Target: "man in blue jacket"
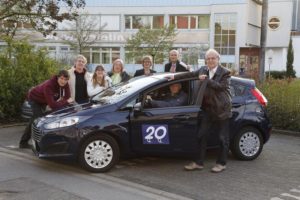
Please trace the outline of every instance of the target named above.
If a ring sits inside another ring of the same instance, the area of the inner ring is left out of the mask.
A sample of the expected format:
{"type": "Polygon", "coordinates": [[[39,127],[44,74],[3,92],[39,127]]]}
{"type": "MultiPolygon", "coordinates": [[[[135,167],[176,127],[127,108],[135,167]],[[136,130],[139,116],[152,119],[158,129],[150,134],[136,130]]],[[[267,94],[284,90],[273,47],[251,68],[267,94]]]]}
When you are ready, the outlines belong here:
{"type": "Polygon", "coordinates": [[[170,91],[171,92],[167,94],[164,100],[151,100],[153,99],[149,96],[147,96],[147,100],[150,105],[152,108],[167,107],[172,107],[186,105],[188,97],[186,93],[181,90],[182,86],[181,87],[181,83],[175,83],[169,86],[170,91]]]}

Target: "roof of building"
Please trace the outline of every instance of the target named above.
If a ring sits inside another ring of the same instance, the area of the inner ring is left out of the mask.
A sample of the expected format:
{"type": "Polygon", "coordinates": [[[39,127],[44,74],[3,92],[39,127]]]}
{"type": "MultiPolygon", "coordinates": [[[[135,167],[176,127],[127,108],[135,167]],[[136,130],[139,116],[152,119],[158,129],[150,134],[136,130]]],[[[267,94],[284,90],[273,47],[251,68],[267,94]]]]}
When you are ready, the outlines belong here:
{"type": "Polygon", "coordinates": [[[135,7],[138,6],[189,6],[204,6],[216,4],[233,4],[246,3],[246,0],[183,0],[185,1],[179,0],[100,0],[102,1],[96,0],[86,0],[86,6],[96,6],[103,7],[110,6],[108,7],[125,6],[135,7]]]}

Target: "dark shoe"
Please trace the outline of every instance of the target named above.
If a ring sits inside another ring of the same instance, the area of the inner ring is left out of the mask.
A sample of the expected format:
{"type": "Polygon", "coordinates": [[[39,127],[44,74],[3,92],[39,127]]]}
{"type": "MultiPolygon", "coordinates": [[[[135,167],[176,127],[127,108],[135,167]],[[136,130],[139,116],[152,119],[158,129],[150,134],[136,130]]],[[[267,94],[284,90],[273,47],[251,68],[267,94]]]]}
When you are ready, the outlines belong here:
{"type": "Polygon", "coordinates": [[[184,169],[188,171],[197,170],[202,170],[204,168],[203,165],[198,165],[197,163],[193,162],[192,162],[189,164],[184,166],[184,169]]]}
{"type": "Polygon", "coordinates": [[[31,148],[31,145],[28,144],[28,142],[20,142],[19,147],[20,148],[31,148]]]}
{"type": "Polygon", "coordinates": [[[211,169],[212,172],[217,173],[221,172],[226,169],[226,166],[225,165],[217,164],[211,169]]]}

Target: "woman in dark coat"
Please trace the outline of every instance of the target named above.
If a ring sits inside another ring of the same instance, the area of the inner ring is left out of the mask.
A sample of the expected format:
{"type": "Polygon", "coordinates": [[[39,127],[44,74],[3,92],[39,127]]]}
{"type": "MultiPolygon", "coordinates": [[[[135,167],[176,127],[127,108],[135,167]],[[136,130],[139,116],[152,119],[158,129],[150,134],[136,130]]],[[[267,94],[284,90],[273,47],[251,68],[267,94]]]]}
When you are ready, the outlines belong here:
{"type": "Polygon", "coordinates": [[[142,60],[142,63],[143,69],[137,70],[136,71],[134,75],[134,77],[145,75],[153,75],[151,74],[155,73],[157,72],[151,69],[153,63],[152,61],[152,57],[150,56],[144,56],[142,60]]]}

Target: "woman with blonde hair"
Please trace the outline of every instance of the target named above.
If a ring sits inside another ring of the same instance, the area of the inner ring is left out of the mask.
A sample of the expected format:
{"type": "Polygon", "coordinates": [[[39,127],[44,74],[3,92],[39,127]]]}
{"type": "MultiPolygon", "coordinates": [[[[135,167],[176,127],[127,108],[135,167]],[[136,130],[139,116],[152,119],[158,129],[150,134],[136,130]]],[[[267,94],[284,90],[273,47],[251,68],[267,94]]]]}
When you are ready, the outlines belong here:
{"type": "Polygon", "coordinates": [[[153,61],[152,63],[152,57],[150,56],[144,56],[142,60],[142,63],[143,69],[137,70],[136,71],[134,75],[134,77],[145,75],[147,76],[149,75],[153,75],[151,74],[155,73],[157,72],[151,69],[153,61]]]}
{"type": "Polygon", "coordinates": [[[68,70],[70,78],[69,79],[68,84],[69,82],[71,96],[75,101],[75,102],[79,104],[88,102],[89,99],[87,91],[87,83],[90,81],[91,75],[87,70],[86,68],[87,60],[83,55],[78,55],[75,59],[74,66],[72,67],[68,70]]]}
{"type": "Polygon", "coordinates": [[[111,86],[112,85],[112,81],[111,81],[110,77],[106,76],[106,73],[104,68],[103,65],[100,65],[96,66],[95,70],[91,79],[88,83],[87,90],[88,94],[90,97],[98,93],[111,86]]]}
{"type": "Polygon", "coordinates": [[[124,67],[123,60],[119,59],[116,59],[113,63],[112,69],[110,73],[109,71],[108,74],[112,80],[112,85],[115,85],[121,82],[129,81],[130,77],[124,70],[124,67]]]}

